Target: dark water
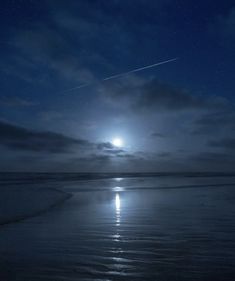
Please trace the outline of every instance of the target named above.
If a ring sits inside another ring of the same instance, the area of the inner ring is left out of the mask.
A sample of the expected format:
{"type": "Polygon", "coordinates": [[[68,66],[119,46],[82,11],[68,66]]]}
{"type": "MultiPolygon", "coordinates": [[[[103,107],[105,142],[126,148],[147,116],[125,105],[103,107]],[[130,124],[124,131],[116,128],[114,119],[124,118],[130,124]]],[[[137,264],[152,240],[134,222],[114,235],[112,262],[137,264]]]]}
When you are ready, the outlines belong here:
{"type": "Polygon", "coordinates": [[[0,280],[17,280],[22,281],[51,280],[55,281],[60,280],[212,280],[231,281],[235,279],[235,177],[172,177],[150,178],[106,179],[87,181],[56,182],[61,189],[73,193],[73,197],[64,204],[41,216],[29,219],[16,224],[8,225],[0,228],[0,280]]]}

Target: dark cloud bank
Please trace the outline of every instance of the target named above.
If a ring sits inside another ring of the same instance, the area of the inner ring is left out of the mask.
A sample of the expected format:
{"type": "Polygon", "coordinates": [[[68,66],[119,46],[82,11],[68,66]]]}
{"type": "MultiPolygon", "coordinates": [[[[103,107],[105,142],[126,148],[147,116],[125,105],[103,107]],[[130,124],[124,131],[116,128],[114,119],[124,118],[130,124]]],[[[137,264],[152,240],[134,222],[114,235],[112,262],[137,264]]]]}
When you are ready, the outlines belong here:
{"type": "Polygon", "coordinates": [[[30,151],[37,152],[60,153],[71,152],[72,147],[76,146],[82,148],[90,147],[93,145],[85,140],[71,138],[58,133],[50,132],[40,132],[23,128],[24,127],[19,127],[11,124],[2,122],[0,120],[0,144],[8,148],[18,150],[30,151]]]}
{"type": "MultiPolygon", "coordinates": [[[[30,167],[26,165],[25,170],[36,170],[44,171],[44,169],[51,171],[104,171],[116,172],[134,171],[138,172],[159,171],[177,171],[177,166],[181,172],[183,169],[187,171],[200,170],[206,171],[221,170],[221,166],[218,160],[228,163],[225,165],[226,171],[231,171],[235,163],[228,151],[223,152],[224,147],[230,151],[235,149],[235,139],[224,139],[209,142],[208,146],[219,150],[216,152],[209,152],[187,155],[167,152],[163,153],[147,153],[143,152],[129,153],[122,149],[117,149],[110,142],[102,143],[93,143],[83,139],[79,139],[52,132],[31,130],[1,121],[0,124],[0,145],[6,148],[10,151],[17,152],[13,154],[17,161],[16,170],[23,170],[19,166],[20,160],[30,159],[30,167]],[[24,155],[18,155],[21,151],[24,155]]],[[[7,164],[6,160],[6,168],[9,164],[14,171],[14,163],[7,164]]]]}
{"type": "Polygon", "coordinates": [[[11,150],[20,151],[27,151],[32,153],[63,154],[76,154],[82,160],[108,160],[109,158],[114,156],[130,158],[130,155],[126,153],[124,149],[117,149],[115,146],[108,142],[101,143],[97,143],[91,142],[87,140],[70,137],[63,134],[47,131],[39,131],[28,129],[8,123],[0,121],[0,145],[4,146],[11,150]]]}
{"type": "Polygon", "coordinates": [[[100,91],[106,101],[111,102],[115,105],[123,106],[124,105],[131,107],[135,111],[139,113],[149,111],[166,111],[170,112],[200,110],[216,110],[227,109],[229,106],[229,102],[224,98],[217,96],[210,96],[196,95],[184,89],[178,88],[168,83],[161,82],[156,79],[146,81],[138,82],[134,79],[124,79],[118,81],[106,83],[106,84],[100,87],[100,91]]]}

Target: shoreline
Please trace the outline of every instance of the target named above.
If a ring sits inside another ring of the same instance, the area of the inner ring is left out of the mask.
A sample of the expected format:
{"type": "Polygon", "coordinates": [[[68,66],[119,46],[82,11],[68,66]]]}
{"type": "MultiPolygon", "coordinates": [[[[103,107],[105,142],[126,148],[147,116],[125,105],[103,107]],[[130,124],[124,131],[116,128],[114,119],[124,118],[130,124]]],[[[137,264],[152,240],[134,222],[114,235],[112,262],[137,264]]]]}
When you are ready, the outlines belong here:
{"type": "Polygon", "coordinates": [[[63,191],[56,188],[46,188],[42,190],[44,191],[51,190],[55,191],[64,195],[64,197],[62,198],[60,198],[44,207],[39,209],[39,210],[32,211],[30,214],[16,215],[15,214],[14,218],[8,218],[5,220],[0,221],[0,227],[3,226],[15,223],[18,223],[27,219],[28,219],[39,216],[50,211],[54,208],[61,205],[66,201],[70,199],[70,198],[74,195],[63,191]]]}

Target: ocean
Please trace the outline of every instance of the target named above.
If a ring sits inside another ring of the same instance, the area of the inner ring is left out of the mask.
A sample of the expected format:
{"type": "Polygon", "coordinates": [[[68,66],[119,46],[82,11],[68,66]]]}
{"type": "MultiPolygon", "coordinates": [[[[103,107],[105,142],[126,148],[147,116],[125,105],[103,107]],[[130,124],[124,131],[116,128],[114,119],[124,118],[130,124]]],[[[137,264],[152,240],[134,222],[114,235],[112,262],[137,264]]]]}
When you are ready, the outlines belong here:
{"type": "Polygon", "coordinates": [[[105,281],[112,280],[171,280],[230,281],[235,280],[235,175],[216,174],[85,174],[1,173],[0,178],[0,280],[13,281],[101,280],[105,281]]]}

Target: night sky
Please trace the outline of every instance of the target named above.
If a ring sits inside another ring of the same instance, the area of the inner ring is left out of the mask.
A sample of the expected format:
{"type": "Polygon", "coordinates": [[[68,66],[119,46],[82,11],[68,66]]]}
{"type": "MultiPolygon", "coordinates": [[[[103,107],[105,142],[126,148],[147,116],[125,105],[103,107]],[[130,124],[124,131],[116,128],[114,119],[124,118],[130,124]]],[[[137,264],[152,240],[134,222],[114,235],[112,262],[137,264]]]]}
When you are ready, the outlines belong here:
{"type": "Polygon", "coordinates": [[[1,2],[0,15],[1,48],[0,73],[0,150],[1,156],[0,171],[91,172],[135,172],[234,171],[235,163],[235,110],[234,105],[235,75],[235,1],[203,0],[125,0],[99,1],[83,0],[45,0],[7,0],[1,2]],[[104,78],[177,57],[175,61],[106,81],[100,81],[104,78]],[[115,138],[121,139],[123,143],[120,147],[112,144],[115,138]],[[67,91],[72,88],[88,83],[88,87],[67,91]]]}

